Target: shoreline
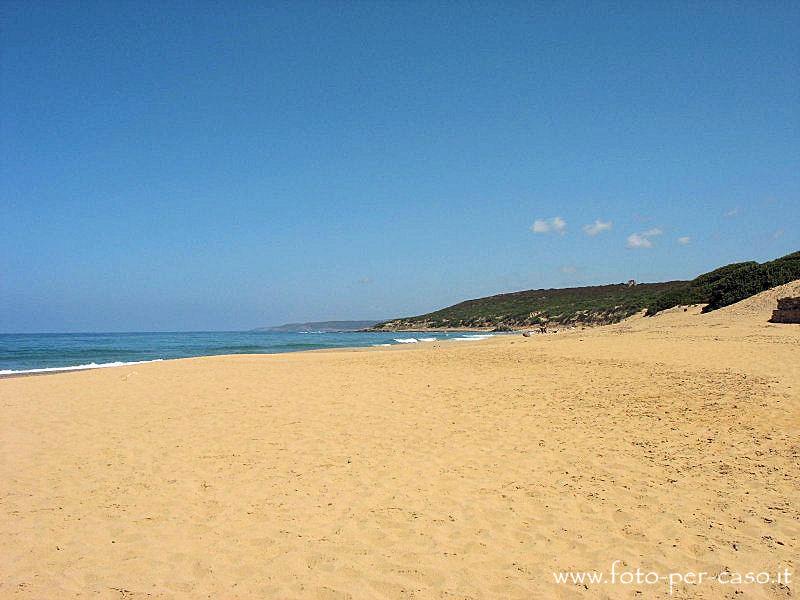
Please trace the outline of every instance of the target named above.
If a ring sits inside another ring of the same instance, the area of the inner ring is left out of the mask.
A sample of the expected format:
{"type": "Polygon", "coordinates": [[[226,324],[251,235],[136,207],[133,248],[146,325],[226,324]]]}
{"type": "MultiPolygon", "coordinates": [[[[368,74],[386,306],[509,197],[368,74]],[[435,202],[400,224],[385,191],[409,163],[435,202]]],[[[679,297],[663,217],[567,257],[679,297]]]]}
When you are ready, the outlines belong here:
{"type": "Polygon", "coordinates": [[[99,363],[95,366],[79,365],[54,368],[46,368],[46,370],[25,370],[12,373],[0,373],[0,380],[12,378],[62,374],[76,372],[115,369],[144,364],[188,360],[204,358],[246,356],[257,356],[261,357],[280,355],[328,352],[342,352],[376,350],[385,350],[393,348],[408,348],[420,347],[441,342],[449,342],[458,339],[462,342],[479,342],[500,335],[508,335],[517,332],[492,332],[491,336],[476,339],[462,338],[454,338],[412,343],[376,344],[378,345],[333,347],[283,351],[279,352],[247,353],[207,354],[185,357],[161,358],[139,361],[121,362],[121,364],[99,363]]]}
{"type": "Polygon", "coordinates": [[[359,330],[359,332],[372,333],[455,333],[486,333],[490,332],[495,333],[503,333],[494,331],[494,328],[414,328],[410,329],[371,329],[359,330]]]}
{"type": "MultiPolygon", "coordinates": [[[[0,574],[0,587],[25,598],[127,595],[160,598],[232,597],[355,598],[459,597],[523,599],[574,595],[575,587],[552,580],[555,572],[607,570],[614,560],[631,571],[780,572],[800,568],[797,450],[800,445],[800,327],[767,323],[768,303],[703,314],[694,308],[597,328],[540,336],[500,335],[466,344],[422,343],[380,347],[337,348],[275,354],[228,354],[81,371],[70,377],[19,377],[0,380],[0,479],[5,485],[0,511],[0,562],[14,566],[0,574]]],[[[792,596],[789,587],[708,584],[640,587],[647,598],[695,597],[716,600],[736,593],[765,598],[792,596]]],[[[586,597],[626,597],[634,588],[591,585],[586,597]]]]}

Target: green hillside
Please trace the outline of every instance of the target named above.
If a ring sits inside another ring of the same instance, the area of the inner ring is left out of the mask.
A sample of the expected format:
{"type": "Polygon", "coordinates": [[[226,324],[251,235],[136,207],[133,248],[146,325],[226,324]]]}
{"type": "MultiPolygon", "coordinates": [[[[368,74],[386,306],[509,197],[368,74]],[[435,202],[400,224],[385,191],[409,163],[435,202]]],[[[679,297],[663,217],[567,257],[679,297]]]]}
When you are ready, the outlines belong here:
{"type": "Polygon", "coordinates": [[[800,278],[800,251],[765,263],[747,262],[731,264],[699,276],[682,287],[663,294],[647,306],[647,314],[652,315],[662,310],[680,305],[695,304],[706,304],[703,310],[707,312],[729,305],[766,290],[800,278]]]}
{"type": "Polygon", "coordinates": [[[661,294],[685,287],[688,282],[682,281],[631,285],[621,284],[574,288],[530,290],[504,294],[462,302],[453,306],[423,315],[398,319],[378,324],[375,329],[400,329],[466,327],[521,327],[535,325],[546,322],[560,324],[591,323],[609,323],[621,320],[637,312],[655,301],[661,294]]]}
{"type": "Polygon", "coordinates": [[[735,263],[724,266],[699,276],[683,285],[657,296],[652,302],[647,305],[647,315],[651,316],[663,310],[681,305],[708,304],[713,288],[730,275],[735,276],[743,270],[759,264],[753,261],[748,262],[735,263]]]}
{"type": "Polygon", "coordinates": [[[650,315],[675,306],[691,304],[706,304],[705,311],[713,310],[737,302],[762,291],[800,278],[800,251],[775,260],[760,264],[752,261],[727,265],[701,275],[690,281],[676,281],[630,285],[623,284],[557,289],[528,290],[465,301],[424,315],[400,318],[378,324],[373,328],[380,330],[446,328],[519,328],[547,323],[559,325],[594,324],[606,324],[619,321],[643,309],[650,315]]]}

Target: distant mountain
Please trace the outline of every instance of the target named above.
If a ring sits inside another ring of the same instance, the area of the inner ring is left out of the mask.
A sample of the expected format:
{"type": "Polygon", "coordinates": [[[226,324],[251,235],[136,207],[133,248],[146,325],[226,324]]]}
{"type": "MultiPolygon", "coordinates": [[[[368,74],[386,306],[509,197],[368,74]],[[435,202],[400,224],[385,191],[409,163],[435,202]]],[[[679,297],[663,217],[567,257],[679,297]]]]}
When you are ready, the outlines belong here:
{"type": "Polygon", "coordinates": [[[251,331],[266,332],[279,332],[284,333],[308,331],[309,332],[341,332],[356,331],[371,328],[379,322],[375,320],[368,321],[328,321],[318,322],[292,323],[276,326],[255,328],[251,331]]]}

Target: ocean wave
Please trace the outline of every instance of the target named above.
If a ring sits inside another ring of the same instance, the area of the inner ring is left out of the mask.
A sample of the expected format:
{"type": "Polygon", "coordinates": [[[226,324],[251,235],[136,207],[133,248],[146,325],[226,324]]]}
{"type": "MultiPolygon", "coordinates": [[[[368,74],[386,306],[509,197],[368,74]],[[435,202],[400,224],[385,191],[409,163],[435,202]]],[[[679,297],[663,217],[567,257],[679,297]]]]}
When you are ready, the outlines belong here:
{"type": "Polygon", "coordinates": [[[493,334],[472,334],[474,335],[469,335],[461,337],[455,338],[454,337],[453,341],[474,341],[486,339],[493,337],[493,334]]]}
{"type": "MultiPolygon", "coordinates": [[[[409,344],[423,342],[431,342],[440,341],[435,337],[421,337],[419,338],[394,338],[393,341],[397,343],[409,344]]],[[[493,337],[493,334],[472,334],[459,337],[449,338],[449,341],[476,341],[493,337]]]]}
{"type": "Polygon", "coordinates": [[[154,360],[132,361],[127,362],[119,361],[104,363],[90,363],[70,366],[42,368],[23,370],[0,370],[0,376],[7,375],[38,373],[55,372],[104,368],[126,366],[154,362],[159,362],[164,359],[152,359],[154,360]]]}

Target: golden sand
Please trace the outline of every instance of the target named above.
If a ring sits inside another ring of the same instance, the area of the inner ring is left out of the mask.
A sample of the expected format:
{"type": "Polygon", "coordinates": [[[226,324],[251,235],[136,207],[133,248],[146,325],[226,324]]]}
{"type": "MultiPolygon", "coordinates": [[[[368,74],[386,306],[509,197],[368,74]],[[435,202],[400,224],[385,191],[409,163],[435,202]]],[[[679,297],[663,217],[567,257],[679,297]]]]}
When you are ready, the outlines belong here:
{"type": "MultiPolygon", "coordinates": [[[[483,598],[667,598],[667,584],[556,584],[553,571],[607,571],[615,559],[623,569],[659,572],[795,571],[800,550],[800,326],[766,323],[776,296],[800,289],[798,282],[710,315],[676,309],[655,318],[633,318],[619,325],[550,336],[507,336],[476,343],[442,343],[366,350],[201,358],[0,381],[0,598],[483,598]]],[[[799,588],[781,583],[732,585],[677,585],[672,598],[787,598],[799,588]]]]}

